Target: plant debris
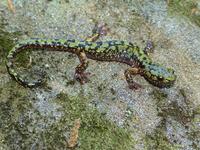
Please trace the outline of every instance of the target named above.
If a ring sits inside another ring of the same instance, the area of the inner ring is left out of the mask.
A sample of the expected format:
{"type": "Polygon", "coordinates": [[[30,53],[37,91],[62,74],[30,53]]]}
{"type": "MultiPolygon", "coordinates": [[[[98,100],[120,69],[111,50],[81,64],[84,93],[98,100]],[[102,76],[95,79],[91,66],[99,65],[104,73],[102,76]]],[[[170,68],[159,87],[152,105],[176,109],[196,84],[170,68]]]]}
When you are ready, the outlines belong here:
{"type": "Polygon", "coordinates": [[[74,123],[74,127],[71,129],[70,133],[70,137],[68,141],[67,142],[67,147],[72,148],[76,146],[77,145],[78,135],[79,130],[80,126],[80,118],[78,119],[76,119],[74,123]]]}
{"type": "Polygon", "coordinates": [[[13,1],[11,0],[7,0],[8,4],[8,8],[11,12],[15,13],[15,8],[13,4],[13,1]]]}

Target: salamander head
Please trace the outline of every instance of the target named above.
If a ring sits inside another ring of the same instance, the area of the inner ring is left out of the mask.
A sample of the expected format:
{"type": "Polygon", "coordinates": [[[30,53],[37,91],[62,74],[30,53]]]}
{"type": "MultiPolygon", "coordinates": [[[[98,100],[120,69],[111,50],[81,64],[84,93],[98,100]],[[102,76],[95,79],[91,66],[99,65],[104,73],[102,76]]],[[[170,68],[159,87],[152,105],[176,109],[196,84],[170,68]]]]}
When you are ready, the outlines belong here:
{"type": "Polygon", "coordinates": [[[159,87],[160,88],[171,87],[174,83],[176,79],[176,75],[174,74],[174,70],[170,68],[166,68],[162,66],[159,64],[148,64],[150,65],[146,65],[144,71],[143,75],[144,77],[147,81],[155,86],[159,87]]]}

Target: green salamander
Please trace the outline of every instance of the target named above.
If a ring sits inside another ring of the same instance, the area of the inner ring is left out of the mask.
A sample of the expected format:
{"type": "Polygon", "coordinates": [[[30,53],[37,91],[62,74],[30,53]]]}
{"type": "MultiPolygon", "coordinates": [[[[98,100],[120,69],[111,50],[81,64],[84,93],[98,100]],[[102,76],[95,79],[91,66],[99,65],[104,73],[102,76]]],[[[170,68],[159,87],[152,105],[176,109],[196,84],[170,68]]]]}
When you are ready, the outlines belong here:
{"type": "Polygon", "coordinates": [[[75,77],[79,82],[83,84],[83,83],[87,82],[87,73],[84,72],[88,66],[88,62],[87,58],[102,61],[114,61],[127,64],[131,67],[124,72],[125,76],[129,86],[129,88],[133,89],[137,89],[140,85],[133,81],[133,76],[138,74],[144,77],[151,84],[160,88],[168,87],[172,86],[176,79],[176,75],[175,75],[173,70],[169,68],[166,68],[159,64],[152,62],[147,53],[143,50],[129,42],[115,40],[102,42],[102,41],[97,42],[73,40],[63,39],[31,39],[22,41],[15,45],[9,53],[7,57],[7,68],[10,75],[18,82],[24,86],[29,87],[34,87],[40,85],[44,80],[38,80],[34,82],[30,82],[22,78],[20,74],[16,73],[14,69],[13,61],[17,54],[22,51],[29,49],[44,50],[60,51],[72,53],[76,54],[80,60],[80,64],[76,67],[75,72],[75,77]]]}

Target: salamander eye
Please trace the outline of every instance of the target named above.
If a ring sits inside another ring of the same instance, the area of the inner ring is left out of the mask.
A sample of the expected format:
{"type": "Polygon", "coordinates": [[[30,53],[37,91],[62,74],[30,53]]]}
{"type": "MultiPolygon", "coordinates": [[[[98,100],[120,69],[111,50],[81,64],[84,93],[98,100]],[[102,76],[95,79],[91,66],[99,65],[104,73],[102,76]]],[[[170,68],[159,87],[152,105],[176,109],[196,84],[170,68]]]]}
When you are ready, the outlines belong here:
{"type": "Polygon", "coordinates": [[[174,73],[174,70],[170,68],[168,68],[168,71],[172,73],[174,73]]]}

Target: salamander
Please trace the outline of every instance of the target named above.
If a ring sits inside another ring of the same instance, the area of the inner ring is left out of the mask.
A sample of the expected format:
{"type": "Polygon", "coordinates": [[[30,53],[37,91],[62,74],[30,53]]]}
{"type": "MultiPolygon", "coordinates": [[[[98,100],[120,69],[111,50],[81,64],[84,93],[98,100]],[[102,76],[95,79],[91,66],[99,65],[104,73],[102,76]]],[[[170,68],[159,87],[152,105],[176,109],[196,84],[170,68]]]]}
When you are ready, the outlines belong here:
{"type": "Polygon", "coordinates": [[[144,77],[149,83],[157,87],[162,88],[171,87],[174,83],[176,79],[176,76],[173,69],[164,67],[164,66],[158,63],[154,63],[146,51],[141,49],[136,45],[129,42],[117,40],[103,41],[97,41],[95,42],[87,40],[63,39],[42,39],[36,38],[34,39],[30,39],[22,41],[15,45],[10,51],[7,57],[7,68],[8,72],[12,77],[14,79],[22,85],[26,87],[34,87],[38,86],[43,83],[43,79],[38,80],[33,82],[31,82],[26,79],[22,78],[22,76],[15,71],[14,66],[14,59],[19,52],[29,49],[40,50],[60,51],[72,53],[77,55],[81,63],[76,67],[75,72],[75,78],[82,84],[88,81],[88,75],[85,71],[88,66],[88,62],[87,58],[100,61],[118,62],[126,64],[130,66],[130,68],[126,69],[124,73],[128,84],[129,88],[136,89],[140,87],[139,83],[134,82],[133,75],[140,75],[144,77]]]}

